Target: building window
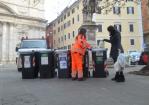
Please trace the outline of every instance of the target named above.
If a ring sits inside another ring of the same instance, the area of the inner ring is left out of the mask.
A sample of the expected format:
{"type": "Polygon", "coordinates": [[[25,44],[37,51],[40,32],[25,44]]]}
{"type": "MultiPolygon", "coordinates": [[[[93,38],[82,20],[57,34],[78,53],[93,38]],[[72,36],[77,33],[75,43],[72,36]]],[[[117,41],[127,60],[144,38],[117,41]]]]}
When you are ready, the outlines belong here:
{"type": "Polygon", "coordinates": [[[63,20],[63,16],[61,19],[61,23],[63,20]]]}
{"type": "Polygon", "coordinates": [[[60,38],[58,38],[58,42],[60,43],[60,38]]]}
{"type": "Polygon", "coordinates": [[[100,23],[98,26],[98,32],[102,32],[102,25],[100,23]]]}
{"type": "Polygon", "coordinates": [[[133,3],[133,0],[126,0],[128,3],[128,1],[132,1],[133,3]]]}
{"type": "Polygon", "coordinates": [[[100,40],[97,40],[97,44],[99,47],[100,40]]]}
{"type": "Polygon", "coordinates": [[[75,8],[72,9],[72,15],[75,11],[75,8]]]}
{"type": "Polygon", "coordinates": [[[79,4],[77,7],[78,11],[79,9],[79,4]]]}
{"type": "Polygon", "coordinates": [[[60,27],[58,27],[58,32],[60,32],[60,27]]]}
{"type": "Polygon", "coordinates": [[[130,39],[130,45],[133,45],[131,46],[135,45],[135,43],[134,39],[130,39]]]}
{"type": "Polygon", "coordinates": [[[115,24],[114,27],[120,32],[122,32],[121,24],[115,24]]]}
{"type": "Polygon", "coordinates": [[[79,16],[80,15],[77,15],[77,19],[78,23],[80,19],[79,16]]]}
{"type": "Polygon", "coordinates": [[[68,33],[68,39],[70,39],[70,33],[68,33]]]}
{"type": "Polygon", "coordinates": [[[69,20],[67,23],[68,28],[71,24],[71,21],[69,20]]]}
{"type": "Polygon", "coordinates": [[[67,15],[68,18],[70,16],[70,12],[68,12],[67,15]]]}
{"type": "Polygon", "coordinates": [[[64,15],[64,21],[66,19],[66,15],[64,15]]]}
{"type": "Polygon", "coordinates": [[[127,14],[134,14],[134,7],[127,7],[127,14]]]}
{"type": "Polygon", "coordinates": [[[73,34],[73,39],[75,36],[75,31],[73,31],[72,36],[73,34]]]}
{"type": "Polygon", "coordinates": [[[133,24],[130,24],[129,27],[130,32],[134,32],[134,29],[133,24]]]}
{"type": "Polygon", "coordinates": [[[113,7],[113,13],[116,14],[120,14],[121,12],[120,7],[113,7]]]}
{"type": "Polygon", "coordinates": [[[66,29],[66,23],[64,23],[64,29],[66,29]]]}
{"type": "Polygon", "coordinates": [[[64,49],[67,49],[67,46],[64,46],[64,49]]]}
{"type": "Polygon", "coordinates": [[[72,24],[74,24],[74,17],[72,20],[72,24]]]}
{"type": "Polygon", "coordinates": [[[100,15],[101,13],[101,7],[98,7],[97,10],[100,15]]]}
{"type": "Polygon", "coordinates": [[[71,47],[71,45],[68,45],[68,49],[72,48],[71,47]]]}
{"type": "Polygon", "coordinates": [[[66,34],[65,36],[65,41],[66,39],[66,34]]]}
{"type": "Polygon", "coordinates": [[[60,22],[60,18],[58,21],[58,25],[60,22]]]}

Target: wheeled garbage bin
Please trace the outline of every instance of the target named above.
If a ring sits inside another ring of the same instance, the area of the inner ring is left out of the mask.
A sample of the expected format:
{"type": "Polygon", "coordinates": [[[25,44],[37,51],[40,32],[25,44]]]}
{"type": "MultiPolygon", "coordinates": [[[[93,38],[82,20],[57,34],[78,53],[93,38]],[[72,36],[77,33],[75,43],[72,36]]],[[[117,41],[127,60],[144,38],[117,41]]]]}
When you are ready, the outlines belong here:
{"type": "Polygon", "coordinates": [[[84,78],[88,78],[89,76],[89,55],[87,50],[84,56],[83,69],[83,76],[84,78]]]}
{"type": "Polygon", "coordinates": [[[52,49],[49,49],[45,50],[38,51],[38,53],[37,54],[39,62],[39,68],[38,66],[40,78],[53,78],[54,76],[54,51],[52,49]]]}
{"type": "Polygon", "coordinates": [[[101,48],[97,49],[92,49],[92,53],[94,65],[93,76],[93,77],[98,78],[102,78],[107,77],[107,72],[105,70],[105,62],[107,58],[107,49],[101,48]]]}
{"type": "Polygon", "coordinates": [[[21,61],[22,65],[22,79],[32,79],[36,78],[35,71],[36,73],[35,64],[35,55],[33,51],[30,51],[26,52],[20,52],[21,61]]]}
{"type": "Polygon", "coordinates": [[[56,50],[55,53],[56,53],[57,61],[58,68],[58,72],[57,75],[58,73],[58,78],[70,78],[71,76],[71,67],[70,63],[71,65],[70,61],[71,63],[70,56],[70,51],[68,50],[56,50]]]}

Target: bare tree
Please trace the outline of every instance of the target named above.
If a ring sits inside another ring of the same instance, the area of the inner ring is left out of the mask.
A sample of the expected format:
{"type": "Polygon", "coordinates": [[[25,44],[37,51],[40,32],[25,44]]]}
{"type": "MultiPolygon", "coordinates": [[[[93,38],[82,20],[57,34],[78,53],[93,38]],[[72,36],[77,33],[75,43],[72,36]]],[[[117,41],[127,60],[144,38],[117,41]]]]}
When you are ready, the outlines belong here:
{"type": "MultiPolygon", "coordinates": [[[[87,14],[92,13],[90,14],[95,13],[99,13],[101,11],[105,14],[107,14],[112,11],[113,7],[116,6],[120,7],[121,8],[125,8],[126,4],[128,1],[129,0],[83,0],[83,7],[84,5],[83,12],[85,13],[89,13],[87,14]]],[[[137,4],[141,4],[141,0],[133,0],[133,2],[137,4]]],[[[147,5],[149,5],[148,3],[147,5]]]]}

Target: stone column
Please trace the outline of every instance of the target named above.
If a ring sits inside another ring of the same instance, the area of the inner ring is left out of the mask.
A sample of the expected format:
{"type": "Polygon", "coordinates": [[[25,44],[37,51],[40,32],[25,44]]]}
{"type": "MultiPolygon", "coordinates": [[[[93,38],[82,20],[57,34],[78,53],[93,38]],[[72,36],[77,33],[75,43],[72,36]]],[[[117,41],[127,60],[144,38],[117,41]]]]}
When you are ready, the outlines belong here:
{"type": "Polygon", "coordinates": [[[14,36],[14,25],[12,24],[10,24],[9,33],[9,44],[8,42],[9,46],[9,53],[8,51],[9,57],[9,61],[10,63],[15,61],[15,49],[16,45],[15,41],[16,43],[16,38],[15,37],[17,36],[14,36]]]}
{"type": "Polygon", "coordinates": [[[3,26],[1,22],[0,23],[0,62],[1,64],[2,56],[2,36],[3,26]]]}
{"type": "Polygon", "coordinates": [[[7,38],[7,24],[5,23],[3,23],[3,27],[2,38],[2,62],[5,63],[6,63],[7,59],[7,50],[8,52],[7,45],[7,40],[6,42],[7,38]]]}

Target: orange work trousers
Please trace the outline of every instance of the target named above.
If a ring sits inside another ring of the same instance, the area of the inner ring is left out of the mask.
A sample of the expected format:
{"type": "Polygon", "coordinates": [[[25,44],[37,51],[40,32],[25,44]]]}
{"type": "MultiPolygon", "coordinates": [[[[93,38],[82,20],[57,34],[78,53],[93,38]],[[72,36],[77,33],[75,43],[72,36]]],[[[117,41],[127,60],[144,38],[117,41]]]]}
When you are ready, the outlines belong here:
{"type": "Polygon", "coordinates": [[[78,73],[78,78],[83,78],[83,55],[80,54],[76,52],[77,53],[71,53],[72,63],[72,78],[76,78],[76,77],[78,73]]]}

